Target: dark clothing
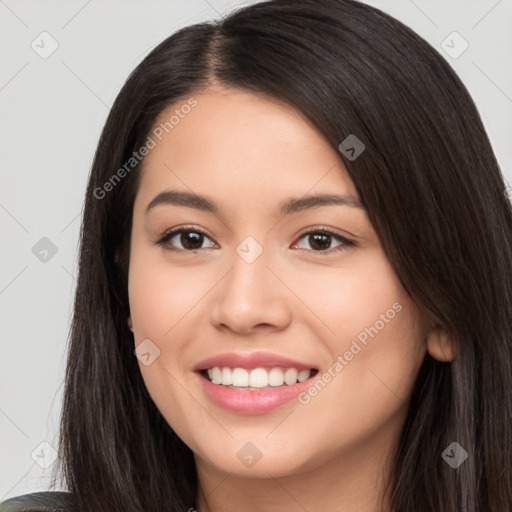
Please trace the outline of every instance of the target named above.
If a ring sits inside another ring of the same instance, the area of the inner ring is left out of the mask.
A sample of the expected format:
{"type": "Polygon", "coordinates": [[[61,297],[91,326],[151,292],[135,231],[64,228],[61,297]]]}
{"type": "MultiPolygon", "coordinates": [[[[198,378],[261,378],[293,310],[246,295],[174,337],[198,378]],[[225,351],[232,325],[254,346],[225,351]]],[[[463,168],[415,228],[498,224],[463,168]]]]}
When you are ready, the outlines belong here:
{"type": "Polygon", "coordinates": [[[77,510],[71,493],[62,491],[45,491],[43,492],[37,492],[14,497],[0,503],[0,512],[76,512],[77,510]]]}

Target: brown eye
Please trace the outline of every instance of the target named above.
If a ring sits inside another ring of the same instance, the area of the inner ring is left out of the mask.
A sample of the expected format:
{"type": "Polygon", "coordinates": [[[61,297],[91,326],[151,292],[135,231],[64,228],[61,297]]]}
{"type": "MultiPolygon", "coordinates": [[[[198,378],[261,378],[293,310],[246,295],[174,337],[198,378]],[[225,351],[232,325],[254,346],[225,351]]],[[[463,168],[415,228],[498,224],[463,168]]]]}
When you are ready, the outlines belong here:
{"type": "Polygon", "coordinates": [[[310,231],[302,235],[299,240],[305,239],[309,247],[298,247],[301,249],[312,250],[313,252],[324,253],[330,253],[347,248],[347,247],[356,245],[355,243],[338,234],[328,230],[322,229],[320,230],[310,231]],[[333,248],[331,246],[333,239],[337,240],[339,244],[333,248]]]}
{"type": "MultiPolygon", "coordinates": [[[[194,229],[179,228],[171,231],[167,233],[155,243],[162,245],[167,249],[172,250],[195,251],[203,248],[204,239],[210,240],[204,232],[194,229]]],[[[209,246],[214,248],[215,244],[212,242],[209,246]]]]}

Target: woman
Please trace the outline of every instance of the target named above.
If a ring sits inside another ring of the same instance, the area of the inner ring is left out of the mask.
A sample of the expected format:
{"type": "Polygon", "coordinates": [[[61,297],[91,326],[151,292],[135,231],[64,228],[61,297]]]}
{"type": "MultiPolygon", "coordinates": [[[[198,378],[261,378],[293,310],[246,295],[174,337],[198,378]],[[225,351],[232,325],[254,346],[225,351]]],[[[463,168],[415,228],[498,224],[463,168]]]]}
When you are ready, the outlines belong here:
{"type": "Polygon", "coordinates": [[[118,96],[104,127],[88,184],[81,235],[80,262],[61,427],[60,459],[70,492],[69,509],[84,511],[265,511],[284,510],[510,512],[512,505],[512,372],[512,213],[502,176],[476,109],[464,85],[433,48],[400,22],[374,8],[349,0],[272,0],[238,10],[219,22],[203,23],[181,29],[154,49],[130,76],[118,96]]]}

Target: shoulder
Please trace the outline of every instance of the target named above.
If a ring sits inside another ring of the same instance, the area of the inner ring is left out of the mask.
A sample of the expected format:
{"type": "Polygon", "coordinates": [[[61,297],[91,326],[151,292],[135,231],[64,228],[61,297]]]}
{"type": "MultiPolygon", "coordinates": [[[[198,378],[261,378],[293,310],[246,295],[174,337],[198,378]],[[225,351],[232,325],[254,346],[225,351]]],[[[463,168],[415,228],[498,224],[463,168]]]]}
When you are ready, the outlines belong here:
{"type": "Polygon", "coordinates": [[[0,512],[77,512],[74,502],[72,493],[61,491],[44,491],[31,493],[14,497],[0,503],[0,512]]]}

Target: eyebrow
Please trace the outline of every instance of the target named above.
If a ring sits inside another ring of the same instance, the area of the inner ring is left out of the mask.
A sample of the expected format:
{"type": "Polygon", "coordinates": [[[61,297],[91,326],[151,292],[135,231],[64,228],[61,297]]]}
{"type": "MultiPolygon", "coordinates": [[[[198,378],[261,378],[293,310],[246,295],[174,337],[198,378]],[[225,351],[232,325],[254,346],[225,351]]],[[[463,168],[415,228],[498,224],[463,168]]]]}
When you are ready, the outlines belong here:
{"type": "MultiPolygon", "coordinates": [[[[329,205],[344,205],[362,209],[365,209],[360,200],[355,197],[350,195],[319,194],[317,195],[312,195],[301,198],[292,198],[281,203],[278,207],[276,213],[282,216],[298,212],[317,207],[329,205]]],[[[189,207],[216,214],[220,212],[220,207],[211,199],[194,193],[170,190],[158,194],[146,207],[146,213],[158,205],[173,205],[189,207]]]]}

